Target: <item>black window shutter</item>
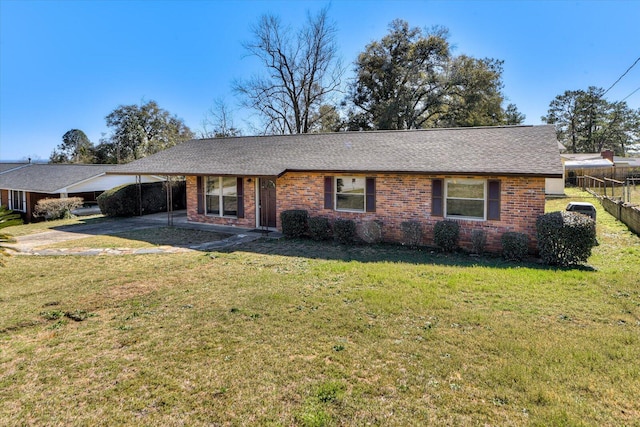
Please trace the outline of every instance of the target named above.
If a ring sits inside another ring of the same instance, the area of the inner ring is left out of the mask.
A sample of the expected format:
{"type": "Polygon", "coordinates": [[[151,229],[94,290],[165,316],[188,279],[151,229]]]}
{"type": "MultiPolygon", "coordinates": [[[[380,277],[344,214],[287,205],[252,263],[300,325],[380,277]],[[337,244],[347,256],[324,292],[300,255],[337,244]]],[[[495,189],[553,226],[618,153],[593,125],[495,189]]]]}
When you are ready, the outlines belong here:
{"type": "Polygon", "coordinates": [[[198,176],[196,177],[197,183],[196,181],[197,187],[197,213],[199,214],[203,214],[204,212],[204,193],[203,178],[202,176],[198,176]]]}
{"type": "Polygon", "coordinates": [[[244,211],[243,190],[243,177],[238,177],[237,180],[237,218],[244,218],[244,211]]]}
{"type": "Polygon", "coordinates": [[[324,209],[333,209],[333,176],[324,176],[324,209]]]}
{"type": "Polygon", "coordinates": [[[431,216],[443,216],[443,180],[439,179],[432,179],[432,209],[431,216]]]}
{"type": "Polygon", "coordinates": [[[500,195],[500,181],[496,180],[489,180],[488,183],[487,213],[487,220],[500,220],[500,204],[501,200],[500,195]]]}
{"type": "Polygon", "coordinates": [[[366,177],[366,212],[376,212],[376,187],[375,178],[371,177],[366,177]]]}

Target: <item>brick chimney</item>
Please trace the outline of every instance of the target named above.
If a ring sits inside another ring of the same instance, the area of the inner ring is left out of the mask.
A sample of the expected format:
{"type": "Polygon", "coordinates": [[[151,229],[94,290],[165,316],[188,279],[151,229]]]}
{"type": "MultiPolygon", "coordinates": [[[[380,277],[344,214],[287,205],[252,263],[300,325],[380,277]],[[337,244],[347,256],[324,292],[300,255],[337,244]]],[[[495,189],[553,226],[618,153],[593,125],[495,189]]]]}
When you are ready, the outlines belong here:
{"type": "Polygon", "coordinates": [[[601,156],[603,159],[607,159],[611,161],[613,164],[614,160],[614,152],[611,150],[605,150],[601,152],[601,156]]]}

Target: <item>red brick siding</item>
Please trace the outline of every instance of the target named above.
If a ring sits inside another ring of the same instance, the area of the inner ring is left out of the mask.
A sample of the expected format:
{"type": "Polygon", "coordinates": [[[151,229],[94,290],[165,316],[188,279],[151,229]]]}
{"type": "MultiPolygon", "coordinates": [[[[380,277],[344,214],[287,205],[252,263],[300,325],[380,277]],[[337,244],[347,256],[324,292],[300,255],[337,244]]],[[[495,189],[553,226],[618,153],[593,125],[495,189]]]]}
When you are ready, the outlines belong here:
{"type": "MultiPolygon", "coordinates": [[[[322,216],[332,219],[341,218],[352,219],[358,223],[371,220],[380,220],[383,224],[383,238],[388,242],[402,242],[401,223],[408,220],[419,221],[423,227],[423,245],[433,245],[433,226],[444,217],[431,217],[431,189],[432,179],[447,179],[455,176],[438,176],[395,174],[354,174],[354,176],[367,177],[374,176],[376,180],[376,212],[340,212],[330,209],[324,209],[324,177],[331,174],[295,172],[287,173],[277,179],[277,228],[281,230],[280,212],[291,209],[306,209],[310,216],[322,216]]],[[[457,176],[455,178],[495,179],[501,182],[500,220],[483,221],[457,220],[461,226],[460,245],[465,248],[471,248],[471,232],[475,229],[483,229],[487,235],[487,250],[495,252],[501,251],[501,235],[508,230],[524,233],[530,237],[530,248],[535,251],[535,219],[544,212],[545,196],[545,178],[457,176]]],[[[245,219],[211,217],[197,214],[196,177],[187,177],[187,203],[189,220],[218,224],[254,227],[256,223],[255,186],[257,179],[253,178],[249,184],[248,178],[244,178],[245,219]]]]}
{"type": "Polygon", "coordinates": [[[199,222],[219,225],[234,226],[253,228],[256,226],[256,186],[257,179],[252,177],[243,177],[244,218],[222,217],[202,214],[198,214],[197,209],[197,191],[196,176],[186,176],[186,183],[187,205],[187,216],[189,221],[199,222]]]}

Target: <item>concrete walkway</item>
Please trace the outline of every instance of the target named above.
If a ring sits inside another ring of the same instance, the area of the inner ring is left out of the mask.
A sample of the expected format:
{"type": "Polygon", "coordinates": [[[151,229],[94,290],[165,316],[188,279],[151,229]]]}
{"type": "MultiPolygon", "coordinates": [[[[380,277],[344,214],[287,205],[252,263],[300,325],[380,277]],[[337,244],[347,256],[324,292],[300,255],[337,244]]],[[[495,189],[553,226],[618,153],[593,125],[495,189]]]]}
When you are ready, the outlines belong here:
{"type": "Polygon", "coordinates": [[[280,238],[282,233],[276,232],[263,233],[259,230],[251,230],[243,228],[196,223],[187,221],[186,211],[175,211],[172,217],[172,226],[176,228],[194,229],[229,234],[228,238],[199,244],[186,247],[166,245],[147,248],[95,248],[91,249],[83,248],[39,249],[60,242],[64,242],[102,235],[111,235],[121,232],[168,226],[168,218],[166,213],[146,215],[141,217],[107,219],[93,224],[82,224],[58,227],[58,229],[17,237],[15,243],[5,245],[13,249],[13,253],[19,255],[40,255],[49,256],[72,255],[82,256],[105,255],[116,255],[178,253],[194,251],[212,251],[239,245],[264,237],[273,238],[280,238]]]}

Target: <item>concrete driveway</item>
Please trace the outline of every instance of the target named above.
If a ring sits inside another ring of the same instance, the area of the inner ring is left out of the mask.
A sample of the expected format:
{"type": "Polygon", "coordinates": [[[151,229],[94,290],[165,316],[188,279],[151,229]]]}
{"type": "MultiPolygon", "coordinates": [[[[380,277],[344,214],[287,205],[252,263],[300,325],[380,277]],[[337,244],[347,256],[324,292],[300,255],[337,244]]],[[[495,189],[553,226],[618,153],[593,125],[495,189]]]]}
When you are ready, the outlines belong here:
{"type": "MultiPolygon", "coordinates": [[[[59,249],[38,249],[55,243],[76,240],[99,235],[111,235],[123,232],[151,228],[166,227],[168,222],[166,213],[127,218],[108,218],[93,223],[64,226],[54,229],[28,235],[17,237],[15,244],[6,244],[6,246],[14,249],[16,254],[27,255],[99,255],[104,254],[113,255],[161,253],[176,253],[197,250],[203,251],[210,250],[215,250],[252,241],[264,236],[261,232],[235,227],[218,226],[206,224],[187,222],[186,211],[176,211],[173,216],[173,227],[189,229],[195,229],[228,234],[232,237],[187,247],[179,247],[167,245],[150,248],[129,249],[125,248],[117,249],[106,248],[94,249],[71,248],[59,249]]],[[[270,237],[280,237],[280,233],[270,233],[270,237]]]]}

